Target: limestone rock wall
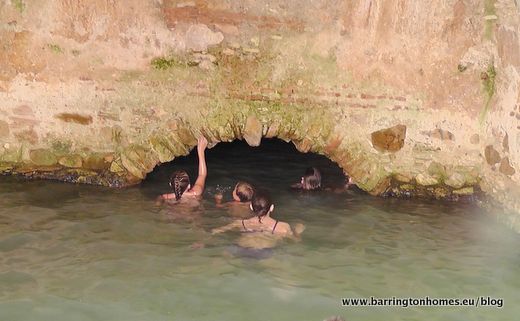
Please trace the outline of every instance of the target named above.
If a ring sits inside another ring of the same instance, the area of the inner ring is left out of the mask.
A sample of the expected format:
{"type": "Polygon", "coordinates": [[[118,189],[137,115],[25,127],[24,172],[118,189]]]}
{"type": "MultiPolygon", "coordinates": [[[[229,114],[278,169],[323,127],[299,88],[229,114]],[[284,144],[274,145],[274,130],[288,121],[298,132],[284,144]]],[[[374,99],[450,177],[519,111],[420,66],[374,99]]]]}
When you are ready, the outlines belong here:
{"type": "Polygon", "coordinates": [[[426,2],[398,0],[240,1],[109,0],[0,0],[0,171],[6,173],[120,187],[138,182],[158,164],[188,153],[199,135],[205,135],[213,143],[245,138],[252,146],[259,144],[261,137],[277,137],[294,143],[301,151],[322,153],[338,163],[364,189],[373,194],[457,198],[482,189],[514,213],[506,218],[512,226],[520,227],[520,195],[520,73],[519,9],[514,1],[449,0],[426,2]]]}

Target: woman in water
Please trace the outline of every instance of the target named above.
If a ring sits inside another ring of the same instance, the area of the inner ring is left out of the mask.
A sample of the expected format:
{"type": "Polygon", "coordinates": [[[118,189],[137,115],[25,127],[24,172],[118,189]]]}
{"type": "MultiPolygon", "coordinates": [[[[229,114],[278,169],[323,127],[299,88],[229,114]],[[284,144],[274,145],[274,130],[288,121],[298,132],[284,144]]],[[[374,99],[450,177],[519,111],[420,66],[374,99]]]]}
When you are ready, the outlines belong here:
{"type": "Polygon", "coordinates": [[[187,199],[191,199],[200,197],[204,190],[207,173],[207,168],[205,158],[205,149],[207,148],[208,142],[205,137],[200,137],[198,140],[197,149],[199,162],[198,171],[198,176],[192,188],[188,174],[182,170],[175,171],[172,175],[169,184],[173,189],[173,193],[162,194],[159,198],[161,200],[175,200],[177,203],[187,199]]]}
{"type": "Polygon", "coordinates": [[[300,183],[298,183],[291,185],[292,188],[304,190],[317,190],[321,189],[322,185],[321,184],[321,175],[320,171],[316,168],[315,167],[311,167],[306,169],[304,176],[301,177],[300,183]]]}
{"type": "Polygon", "coordinates": [[[302,233],[305,228],[302,223],[295,226],[294,232],[289,223],[282,222],[271,218],[270,215],[274,209],[274,205],[266,192],[258,191],[254,193],[251,201],[250,208],[254,216],[248,219],[236,220],[225,226],[211,230],[213,235],[214,234],[225,232],[229,230],[238,229],[243,232],[275,235],[281,237],[297,238],[302,233]]]}
{"type": "Polygon", "coordinates": [[[311,167],[306,169],[304,176],[301,177],[301,182],[291,185],[292,188],[301,190],[310,191],[324,190],[328,191],[332,191],[335,193],[341,193],[347,190],[353,186],[355,186],[355,184],[350,176],[346,175],[345,182],[342,186],[338,188],[334,188],[330,187],[323,188],[322,183],[322,177],[320,172],[316,167],[311,167]]]}

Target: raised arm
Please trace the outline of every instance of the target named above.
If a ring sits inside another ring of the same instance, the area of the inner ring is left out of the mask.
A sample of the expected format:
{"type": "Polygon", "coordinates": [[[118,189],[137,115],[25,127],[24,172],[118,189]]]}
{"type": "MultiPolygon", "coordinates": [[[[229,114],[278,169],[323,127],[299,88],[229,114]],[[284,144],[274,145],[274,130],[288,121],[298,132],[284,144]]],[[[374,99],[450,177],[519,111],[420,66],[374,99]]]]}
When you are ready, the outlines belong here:
{"type": "Polygon", "coordinates": [[[193,187],[191,188],[190,193],[194,195],[202,195],[203,191],[204,191],[205,183],[207,175],[207,169],[205,157],[205,150],[208,144],[208,140],[203,136],[198,139],[197,149],[199,162],[198,171],[198,176],[193,187]]]}

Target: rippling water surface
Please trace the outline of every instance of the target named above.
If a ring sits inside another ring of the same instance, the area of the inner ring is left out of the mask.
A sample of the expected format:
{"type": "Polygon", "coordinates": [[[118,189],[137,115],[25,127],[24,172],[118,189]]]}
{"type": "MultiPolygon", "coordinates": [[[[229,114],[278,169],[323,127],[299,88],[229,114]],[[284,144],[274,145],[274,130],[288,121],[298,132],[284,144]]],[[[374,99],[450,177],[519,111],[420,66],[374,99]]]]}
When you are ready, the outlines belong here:
{"type": "Polygon", "coordinates": [[[186,168],[194,179],[196,160],[192,155],[156,169],[140,187],[119,190],[42,181],[25,182],[14,178],[0,177],[0,320],[141,320],[281,320],[322,320],[335,314],[350,320],[517,320],[520,310],[520,237],[496,221],[495,217],[470,204],[375,198],[355,191],[339,194],[324,192],[305,194],[290,191],[287,187],[299,178],[308,165],[321,167],[327,186],[339,186],[342,181],[341,170],[325,158],[308,154],[298,154],[291,145],[269,141],[254,150],[241,143],[221,144],[207,152],[209,172],[206,192],[200,207],[190,210],[154,204],[155,196],[168,190],[168,175],[174,168],[186,168]],[[276,205],[274,217],[291,223],[302,222],[307,226],[301,242],[284,242],[262,259],[232,256],[230,247],[239,235],[233,233],[211,237],[207,231],[230,221],[229,214],[213,205],[213,192],[230,188],[239,179],[248,180],[271,191],[276,205]],[[477,307],[342,307],[341,297],[465,297],[490,296],[504,299],[504,308],[477,307]],[[192,249],[195,242],[205,242],[205,248],[192,249]]]}

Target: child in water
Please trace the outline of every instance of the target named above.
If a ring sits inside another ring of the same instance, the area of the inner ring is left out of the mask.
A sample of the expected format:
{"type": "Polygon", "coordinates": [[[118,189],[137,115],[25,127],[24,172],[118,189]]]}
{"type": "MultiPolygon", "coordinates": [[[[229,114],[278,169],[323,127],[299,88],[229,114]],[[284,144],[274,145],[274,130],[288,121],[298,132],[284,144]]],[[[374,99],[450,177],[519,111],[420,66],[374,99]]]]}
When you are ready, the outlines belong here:
{"type": "Polygon", "coordinates": [[[236,185],[232,192],[232,201],[224,203],[222,203],[223,196],[222,193],[218,193],[215,195],[215,199],[217,207],[223,208],[227,208],[230,213],[234,216],[241,216],[239,217],[249,216],[249,205],[252,199],[254,192],[254,187],[250,184],[246,182],[240,181],[236,185]]]}
{"type": "Polygon", "coordinates": [[[187,199],[199,198],[204,191],[207,174],[207,168],[205,158],[205,149],[207,148],[208,142],[205,137],[200,137],[198,140],[197,149],[199,162],[198,171],[198,176],[192,188],[188,174],[182,170],[175,171],[172,175],[169,184],[173,189],[173,193],[163,194],[159,196],[159,200],[175,200],[177,203],[187,199]]]}
{"type": "Polygon", "coordinates": [[[218,228],[212,230],[212,234],[220,233],[235,229],[239,229],[243,232],[254,233],[259,233],[275,235],[281,237],[298,238],[305,228],[302,224],[296,224],[294,231],[289,224],[284,222],[279,221],[272,218],[270,216],[274,209],[274,205],[266,192],[258,191],[254,193],[251,201],[250,208],[254,216],[248,219],[236,220],[225,226],[218,228]]]}

